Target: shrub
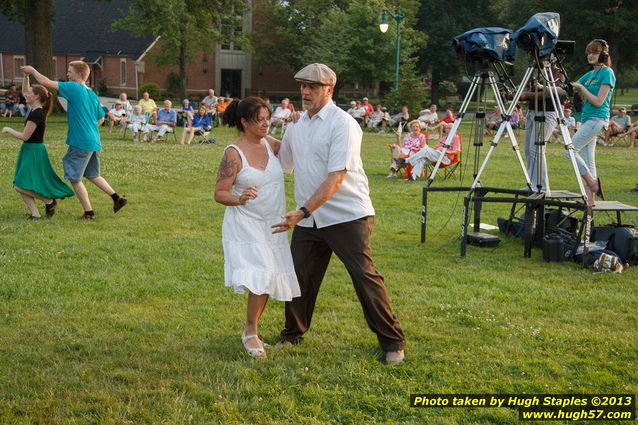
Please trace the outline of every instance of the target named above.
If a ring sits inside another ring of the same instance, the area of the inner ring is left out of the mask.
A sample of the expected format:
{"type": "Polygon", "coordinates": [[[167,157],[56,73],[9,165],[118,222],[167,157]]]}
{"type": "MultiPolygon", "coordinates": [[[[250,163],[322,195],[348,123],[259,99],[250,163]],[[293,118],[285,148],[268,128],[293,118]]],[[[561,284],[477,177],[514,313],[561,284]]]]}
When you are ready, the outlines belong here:
{"type": "Polygon", "coordinates": [[[108,94],[108,88],[105,79],[100,79],[98,83],[97,92],[99,96],[107,96],[108,94]]]}
{"type": "Polygon", "coordinates": [[[144,92],[148,92],[151,98],[154,99],[159,99],[161,94],[159,86],[157,83],[149,82],[145,83],[140,86],[140,97],[144,92]]]}
{"type": "Polygon", "coordinates": [[[440,95],[445,96],[455,95],[458,94],[458,89],[454,82],[448,80],[444,80],[440,82],[439,87],[439,91],[440,95]]]}

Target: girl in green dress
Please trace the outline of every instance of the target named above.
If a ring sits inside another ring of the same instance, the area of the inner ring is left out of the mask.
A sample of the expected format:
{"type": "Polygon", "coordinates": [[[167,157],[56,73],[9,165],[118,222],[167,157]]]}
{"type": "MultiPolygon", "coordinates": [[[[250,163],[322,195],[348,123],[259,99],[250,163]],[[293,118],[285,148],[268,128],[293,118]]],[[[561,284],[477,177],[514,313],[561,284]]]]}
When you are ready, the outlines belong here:
{"type": "Polygon", "coordinates": [[[16,167],[13,184],[16,191],[19,192],[30,213],[29,219],[41,219],[36,202],[37,198],[45,203],[46,216],[51,218],[54,214],[57,204],[56,199],[63,199],[74,195],[74,191],[60,179],[51,166],[47,150],[43,142],[46,123],[46,119],[51,109],[51,96],[45,87],[39,85],[29,86],[29,75],[25,75],[23,82],[23,91],[27,103],[32,109],[26,120],[24,130],[20,132],[8,127],[3,127],[2,132],[10,135],[23,141],[18,157],[16,167]]]}

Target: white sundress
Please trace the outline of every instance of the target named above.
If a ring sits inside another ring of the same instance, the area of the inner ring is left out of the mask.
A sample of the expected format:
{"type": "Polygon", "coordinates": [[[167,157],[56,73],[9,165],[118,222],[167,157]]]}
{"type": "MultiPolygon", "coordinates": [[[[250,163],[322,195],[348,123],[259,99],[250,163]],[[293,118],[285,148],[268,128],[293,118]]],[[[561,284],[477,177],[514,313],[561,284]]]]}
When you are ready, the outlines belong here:
{"type": "Polygon", "coordinates": [[[230,145],[225,149],[234,148],[239,154],[243,165],[236,177],[232,190],[233,194],[240,195],[246,188],[253,186],[257,188],[257,197],[243,205],[226,207],[222,228],[222,241],[225,261],[224,268],[226,286],[234,289],[236,293],[243,293],[247,290],[258,295],[267,294],[279,301],[289,301],[294,297],[300,296],[300,289],[295,272],[286,232],[273,234],[271,226],[282,221],[281,215],[285,213],[285,199],[283,171],[279,161],[266,141],[262,140],[267,149],[269,159],[265,171],[250,166],[243,152],[235,145],[230,145]]]}

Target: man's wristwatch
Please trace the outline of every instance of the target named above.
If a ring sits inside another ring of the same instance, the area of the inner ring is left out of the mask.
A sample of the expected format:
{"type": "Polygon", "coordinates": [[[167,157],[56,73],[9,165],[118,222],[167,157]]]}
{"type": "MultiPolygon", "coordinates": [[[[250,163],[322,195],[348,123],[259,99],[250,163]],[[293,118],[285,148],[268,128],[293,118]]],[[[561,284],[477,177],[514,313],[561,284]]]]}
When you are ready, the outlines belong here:
{"type": "Polygon", "coordinates": [[[298,209],[303,212],[304,216],[304,219],[306,219],[310,217],[311,216],[311,212],[305,207],[303,206],[298,209]]]}

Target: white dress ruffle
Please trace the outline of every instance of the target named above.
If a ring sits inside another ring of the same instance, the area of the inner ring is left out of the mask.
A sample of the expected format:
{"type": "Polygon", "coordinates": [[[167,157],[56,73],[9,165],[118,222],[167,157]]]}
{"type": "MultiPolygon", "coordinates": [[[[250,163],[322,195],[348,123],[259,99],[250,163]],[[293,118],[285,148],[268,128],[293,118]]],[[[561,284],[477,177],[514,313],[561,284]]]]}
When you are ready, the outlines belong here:
{"type": "Polygon", "coordinates": [[[257,197],[243,205],[226,207],[222,228],[222,241],[224,252],[225,285],[233,289],[237,293],[243,293],[247,290],[258,295],[267,294],[280,301],[289,301],[294,297],[300,296],[300,289],[296,276],[286,233],[272,234],[272,225],[282,221],[281,215],[285,213],[285,197],[283,171],[278,160],[271,151],[268,143],[263,141],[268,151],[269,159],[266,169],[262,170],[251,167],[240,149],[234,145],[227,146],[237,150],[242,160],[242,168],[236,177],[232,192],[238,196],[248,187],[253,186],[257,187],[257,197]]]}

